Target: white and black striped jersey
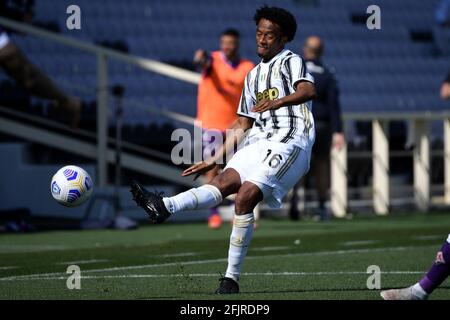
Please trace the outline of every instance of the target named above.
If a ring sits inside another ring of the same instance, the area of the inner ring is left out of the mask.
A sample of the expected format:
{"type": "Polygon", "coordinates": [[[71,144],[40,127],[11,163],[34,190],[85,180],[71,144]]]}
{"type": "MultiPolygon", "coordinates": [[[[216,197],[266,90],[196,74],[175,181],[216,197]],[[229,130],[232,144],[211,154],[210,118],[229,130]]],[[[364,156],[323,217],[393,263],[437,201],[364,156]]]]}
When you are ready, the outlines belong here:
{"type": "Polygon", "coordinates": [[[310,147],[314,141],[314,121],[312,115],[312,101],[297,105],[282,107],[276,110],[272,110],[261,113],[256,113],[252,112],[253,107],[262,99],[267,99],[274,100],[289,95],[294,92],[298,82],[303,80],[307,81],[314,82],[313,78],[306,69],[306,65],[301,57],[289,50],[285,49],[269,61],[260,63],[247,74],[238,109],[237,114],[255,119],[253,126],[250,131],[246,143],[250,143],[255,140],[264,139],[286,143],[292,143],[305,150],[310,147]]]}

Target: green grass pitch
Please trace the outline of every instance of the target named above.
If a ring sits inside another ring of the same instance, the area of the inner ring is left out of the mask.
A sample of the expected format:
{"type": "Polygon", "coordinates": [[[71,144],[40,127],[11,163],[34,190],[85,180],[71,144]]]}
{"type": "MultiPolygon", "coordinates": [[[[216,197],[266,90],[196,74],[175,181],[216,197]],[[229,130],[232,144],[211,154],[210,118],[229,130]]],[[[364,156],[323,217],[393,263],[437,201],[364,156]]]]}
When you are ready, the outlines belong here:
{"type": "MultiPolygon", "coordinates": [[[[244,299],[380,299],[379,290],[369,290],[366,285],[369,276],[366,272],[369,265],[378,265],[381,270],[381,288],[389,288],[407,286],[416,282],[430,266],[438,250],[450,231],[450,214],[428,214],[398,215],[387,217],[356,218],[352,220],[336,220],[324,223],[317,223],[310,221],[262,220],[254,235],[244,267],[240,283],[241,294],[227,297],[214,295],[220,273],[225,271],[229,237],[231,226],[227,223],[219,230],[209,230],[205,224],[167,224],[155,226],[145,226],[133,231],[116,231],[112,230],[92,231],[43,232],[31,234],[0,234],[0,299],[244,299]],[[69,264],[77,264],[81,269],[81,290],[69,290],[66,285],[68,275],[66,269],[69,264]]],[[[429,299],[450,299],[450,280],[447,280],[429,299]]]]}

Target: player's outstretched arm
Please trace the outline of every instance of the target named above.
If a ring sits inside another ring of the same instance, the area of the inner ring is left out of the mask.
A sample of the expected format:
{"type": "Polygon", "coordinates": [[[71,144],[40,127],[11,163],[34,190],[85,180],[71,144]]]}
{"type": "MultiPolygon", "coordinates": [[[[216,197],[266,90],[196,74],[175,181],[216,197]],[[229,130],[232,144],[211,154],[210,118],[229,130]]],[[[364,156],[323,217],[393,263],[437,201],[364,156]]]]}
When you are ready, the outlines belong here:
{"type": "Polygon", "coordinates": [[[187,169],[182,172],[181,176],[187,176],[195,174],[194,179],[195,180],[201,175],[216,167],[219,159],[223,159],[225,155],[229,153],[230,150],[233,150],[236,143],[239,144],[245,136],[245,132],[252,127],[254,120],[250,118],[240,116],[231,128],[233,131],[233,135],[227,138],[222,146],[216,153],[214,157],[210,159],[206,159],[193,165],[187,169]]]}
{"type": "Polygon", "coordinates": [[[293,105],[298,105],[306,102],[316,98],[316,93],[314,84],[308,81],[301,81],[297,83],[295,92],[289,95],[282,98],[276,100],[272,100],[264,99],[258,102],[252,111],[255,112],[261,113],[268,110],[274,110],[278,109],[282,107],[293,105]]]}

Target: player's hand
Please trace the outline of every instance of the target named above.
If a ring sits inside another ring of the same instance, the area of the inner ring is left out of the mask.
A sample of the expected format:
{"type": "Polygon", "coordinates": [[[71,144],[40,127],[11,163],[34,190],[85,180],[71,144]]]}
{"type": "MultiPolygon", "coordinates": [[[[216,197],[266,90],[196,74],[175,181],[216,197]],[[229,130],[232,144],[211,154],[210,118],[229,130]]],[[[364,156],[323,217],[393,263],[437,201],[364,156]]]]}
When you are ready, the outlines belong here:
{"type": "Polygon", "coordinates": [[[202,161],[193,165],[187,169],[183,171],[181,175],[184,177],[189,176],[193,174],[195,174],[194,179],[194,181],[201,175],[211,170],[217,166],[218,165],[214,162],[209,163],[204,161],[202,161]]]}
{"type": "Polygon", "coordinates": [[[207,55],[206,51],[202,49],[199,49],[195,52],[193,61],[194,63],[195,64],[203,66],[207,61],[207,55]]]}
{"type": "Polygon", "coordinates": [[[265,99],[263,99],[259,101],[252,110],[252,112],[262,113],[263,112],[269,110],[275,110],[280,108],[281,106],[282,108],[282,103],[281,99],[273,100],[265,99]]]}
{"type": "Polygon", "coordinates": [[[332,139],[332,147],[338,149],[336,150],[341,150],[345,143],[345,137],[343,133],[334,133],[332,139]]]}

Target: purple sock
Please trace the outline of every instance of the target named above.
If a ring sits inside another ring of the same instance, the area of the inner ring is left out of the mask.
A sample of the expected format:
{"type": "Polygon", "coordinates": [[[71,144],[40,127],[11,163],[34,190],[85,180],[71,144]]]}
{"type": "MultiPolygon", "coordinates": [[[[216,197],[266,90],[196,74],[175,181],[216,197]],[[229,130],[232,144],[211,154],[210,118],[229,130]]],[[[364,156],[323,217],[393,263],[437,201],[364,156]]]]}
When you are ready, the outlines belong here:
{"type": "Polygon", "coordinates": [[[419,283],[422,288],[429,294],[439,286],[450,274],[450,244],[446,241],[438,253],[435,261],[430,269],[426,275],[421,279],[419,283]]]}
{"type": "Polygon", "coordinates": [[[211,216],[219,214],[217,207],[214,207],[210,209],[210,212],[209,217],[211,217],[211,216]]]}

